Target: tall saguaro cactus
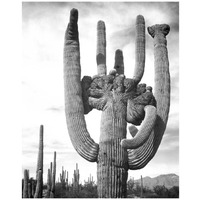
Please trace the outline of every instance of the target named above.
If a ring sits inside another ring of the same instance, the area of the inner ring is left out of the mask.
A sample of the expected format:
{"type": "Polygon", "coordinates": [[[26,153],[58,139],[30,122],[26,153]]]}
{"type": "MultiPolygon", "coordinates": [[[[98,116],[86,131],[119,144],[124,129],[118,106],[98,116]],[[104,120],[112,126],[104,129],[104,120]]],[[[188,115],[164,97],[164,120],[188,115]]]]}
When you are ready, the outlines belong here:
{"type": "Polygon", "coordinates": [[[43,125],[40,126],[39,144],[38,160],[37,165],[36,178],[37,182],[36,189],[35,193],[34,198],[42,198],[43,188],[43,145],[44,147],[43,140],[43,125]]]}
{"type": "Polygon", "coordinates": [[[154,156],[158,148],[165,130],[168,116],[170,91],[169,68],[167,53],[165,36],[169,26],[157,25],[147,29],[152,33],[155,43],[154,47],[155,57],[155,95],[154,97],[152,87],[143,84],[139,84],[143,76],[145,64],[145,21],[143,16],[138,15],[136,19],[136,64],[132,79],[125,77],[124,72],[123,54],[121,50],[116,51],[114,68],[107,76],[106,63],[106,48],[105,25],[104,21],[99,21],[97,25],[97,75],[93,77],[85,76],[81,81],[81,73],[78,28],[78,10],[72,9],[70,13],[70,20],[65,34],[64,51],[64,72],[65,104],[66,120],[69,134],[73,145],[76,150],[82,157],[91,162],[97,162],[97,175],[98,197],[103,198],[117,198],[126,197],[126,191],[128,170],[139,169],[143,168],[154,156]],[[102,111],[100,130],[100,137],[99,144],[95,143],[87,130],[84,115],[90,112],[93,108],[102,111]],[[127,128],[127,122],[132,124],[129,129],[130,133],[133,138],[126,140],[127,128]],[[139,131],[134,125],[141,125],[139,131]]]}
{"type": "Polygon", "coordinates": [[[55,194],[55,187],[56,173],[56,152],[55,150],[54,155],[53,167],[52,171],[51,186],[50,198],[54,198],[55,194]]]}

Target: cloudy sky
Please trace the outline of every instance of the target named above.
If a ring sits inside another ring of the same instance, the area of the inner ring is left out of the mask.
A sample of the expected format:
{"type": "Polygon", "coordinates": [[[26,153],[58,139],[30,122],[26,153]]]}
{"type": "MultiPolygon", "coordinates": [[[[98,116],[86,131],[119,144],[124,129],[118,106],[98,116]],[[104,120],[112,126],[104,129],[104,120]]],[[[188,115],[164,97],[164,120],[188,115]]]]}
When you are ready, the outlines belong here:
{"type": "MultiPolygon", "coordinates": [[[[95,3],[34,3],[24,2],[22,5],[22,57],[23,60],[21,81],[22,85],[22,170],[29,169],[31,176],[35,177],[38,148],[39,134],[39,128],[42,123],[44,126],[44,182],[46,182],[47,170],[51,161],[53,161],[53,152],[57,151],[57,178],[61,171],[62,165],[69,173],[69,179],[71,180],[76,163],[78,163],[80,171],[80,177],[82,182],[87,179],[91,173],[96,181],[96,163],[91,163],[85,160],[76,153],[71,143],[67,130],[64,111],[63,55],[63,50],[64,34],[69,18],[69,13],[72,8],[77,8],[79,12],[79,22],[78,20],[81,60],[82,72],[82,76],[87,75],[92,76],[96,74],[96,28],[98,20],[103,20],[106,25],[107,49],[107,63],[108,71],[114,67],[114,56],[115,50],[119,48],[123,51],[126,77],[131,78],[134,70],[135,60],[134,52],[135,50],[135,28],[134,28],[136,16],[139,14],[143,15],[145,19],[146,27],[156,24],[166,23],[170,25],[171,29],[169,35],[167,36],[171,78],[171,102],[170,113],[167,128],[160,146],[157,153],[153,159],[144,169],[133,171],[129,171],[129,177],[139,178],[140,175],[153,177],[161,174],[170,173],[175,173],[179,175],[179,3],[154,3],[150,2],[146,3],[111,3],[107,2],[95,3]]],[[[146,31],[146,63],[145,73],[141,82],[154,86],[154,74],[153,41],[146,31]]],[[[87,127],[93,139],[98,143],[99,138],[100,120],[100,111],[93,111],[86,116],[87,127]]]]}

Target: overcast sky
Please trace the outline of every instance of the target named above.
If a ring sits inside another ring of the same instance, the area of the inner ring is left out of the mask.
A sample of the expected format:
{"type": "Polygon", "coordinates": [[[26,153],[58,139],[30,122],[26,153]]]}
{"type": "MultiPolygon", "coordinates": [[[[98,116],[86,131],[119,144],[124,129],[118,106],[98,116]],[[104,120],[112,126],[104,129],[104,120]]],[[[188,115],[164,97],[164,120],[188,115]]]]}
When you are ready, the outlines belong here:
{"type": "MultiPolygon", "coordinates": [[[[96,64],[96,28],[98,20],[103,20],[106,25],[107,49],[107,65],[108,71],[114,67],[114,57],[115,50],[119,48],[123,51],[126,77],[132,78],[135,64],[135,58],[134,54],[135,48],[135,19],[138,14],[144,15],[146,27],[156,24],[166,23],[170,25],[171,29],[167,37],[170,67],[171,81],[171,104],[169,118],[167,128],[160,146],[156,155],[144,169],[133,171],[129,170],[129,177],[139,178],[140,175],[153,177],[162,174],[171,173],[175,173],[179,175],[179,7],[178,3],[91,3],[31,3],[25,2],[22,5],[22,51],[23,55],[22,78],[22,170],[29,169],[31,176],[35,177],[38,148],[39,134],[39,128],[42,123],[44,126],[44,182],[46,182],[47,170],[51,161],[53,161],[53,152],[57,151],[57,178],[61,171],[62,165],[69,173],[70,182],[77,162],[79,165],[81,181],[86,180],[90,173],[96,178],[96,163],[91,163],[85,160],[77,154],[71,143],[67,130],[64,111],[64,94],[63,71],[63,53],[64,35],[69,19],[69,13],[72,8],[77,8],[79,12],[79,18],[78,22],[82,72],[82,76],[87,75],[91,76],[95,75],[97,71],[96,64]]],[[[145,73],[141,82],[154,86],[154,72],[153,41],[146,31],[146,64],[145,73]]],[[[98,143],[100,131],[100,122],[101,112],[94,110],[86,116],[87,127],[92,138],[98,143]]]]}

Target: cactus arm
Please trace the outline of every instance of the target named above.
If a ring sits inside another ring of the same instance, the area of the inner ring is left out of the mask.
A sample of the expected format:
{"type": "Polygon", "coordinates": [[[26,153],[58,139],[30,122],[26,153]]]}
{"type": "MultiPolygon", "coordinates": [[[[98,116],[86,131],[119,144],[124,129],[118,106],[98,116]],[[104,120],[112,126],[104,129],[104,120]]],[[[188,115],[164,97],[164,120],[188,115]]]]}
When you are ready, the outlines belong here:
{"type": "Polygon", "coordinates": [[[123,52],[119,49],[118,48],[115,52],[115,61],[114,68],[117,72],[119,74],[124,74],[124,65],[123,56],[123,52]]]}
{"type": "Polygon", "coordinates": [[[136,34],[135,51],[135,61],[136,59],[134,73],[133,78],[137,84],[139,83],[142,78],[144,72],[145,62],[145,21],[143,16],[142,15],[138,15],[136,19],[136,34]]]}
{"type": "Polygon", "coordinates": [[[107,71],[106,66],[106,31],[105,24],[102,20],[98,21],[97,26],[97,49],[96,54],[97,70],[97,74],[100,75],[106,75],[107,71]]]}
{"type": "Polygon", "coordinates": [[[166,126],[168,120],[168,116],[170,105],[170,80],[169,65],[167,47],[167,43],[166,36],[169,32],[170,28],[166,23],[161,25],[155,25],[148,28],[148,32],[154,39],[154,57],[155,79],[155,91],[154,95],[157,103],[157,117],[154,128],[147,141],[140,147],[134,150],[128,150],[129,162],[129,169],[140,169],[146,166],[149,161],[153,158],[157,151],[162,139],[166,126]]]}
{"type": "MultiPolygon", "coordinates": [[[[148,105],[156,106],[155,97],[154,97],[152,92],[148,90],[146,92],[145,90],[147,89],[143,88],[141,89],[142,94],[140,94],[135,98],[132,99],[128,99],[127,108],[127,114],[126,118],[127,122],[131,123],[135,125],[140,125],[143,119],[144,119],[145,113],[144,107],[148,105]]],[[[143,84],[138,85],[139,86],[143,84]]],[[[138,91],[139,93],[139,89],[138,91]]]]}
{"type": "Polygon", "coordinates": [[[66,119],[68,130],[69,135],[73,145],[77,152],[84,158],[89,161],[93,162],[97,161],[98,151],[98,144],[96,144],[90,136],[87,130],[84,115],[84,109],[82,97],[82,91],[80,77],[81,76],[80,57],[79,43],[78,34],[78,27],[77,23],[78,19],[78,12],[76,9],[72,9],[70,15],[70,21],[65,35],[64,52],[64,77],[65,99],[65,107],[66,119]]]}
{"type": "Polygon", "coordinates": [[[154,106],[148,105],[149,106],[145,106],[144,111],[145,109],[145,118],[142,123],[141,126],[140,130],[138,132],[135,136],[134,138],[130,139],[123,139],[121,142],[122,147],[126,148],[127,149],[135,149],[142,145],[146,142],[150,135],[152,131],[155,124],[156,118],[156,108],[154,106]]]}

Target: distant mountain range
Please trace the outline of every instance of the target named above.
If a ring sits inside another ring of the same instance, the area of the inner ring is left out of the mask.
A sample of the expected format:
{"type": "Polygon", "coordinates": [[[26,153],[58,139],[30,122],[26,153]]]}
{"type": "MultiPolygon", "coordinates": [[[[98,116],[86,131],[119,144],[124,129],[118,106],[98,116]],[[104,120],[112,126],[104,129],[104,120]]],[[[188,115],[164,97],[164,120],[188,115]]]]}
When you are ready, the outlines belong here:
{"type": "MultiPolygon", "coordinates": [[[[159,185],[163,186],[163,184],[166,188],[170,188],[174,186],[179,186],[179,176],[175,174],[166,174],[164,175],[160,175],[156,177],[152,178],[148,176],[144,177],[143,178],[143,187],[148,187],[149,189],[153,189],[154,186],[159,185]]],[[[139,180],[135,180],[134,182],[139,184],[141,183],[141,179],[137,179],[139,180]]]]}

